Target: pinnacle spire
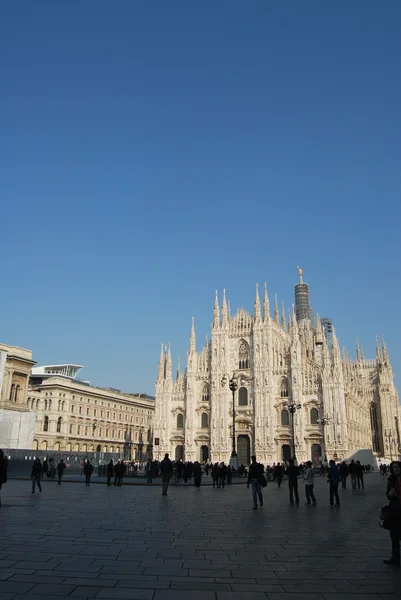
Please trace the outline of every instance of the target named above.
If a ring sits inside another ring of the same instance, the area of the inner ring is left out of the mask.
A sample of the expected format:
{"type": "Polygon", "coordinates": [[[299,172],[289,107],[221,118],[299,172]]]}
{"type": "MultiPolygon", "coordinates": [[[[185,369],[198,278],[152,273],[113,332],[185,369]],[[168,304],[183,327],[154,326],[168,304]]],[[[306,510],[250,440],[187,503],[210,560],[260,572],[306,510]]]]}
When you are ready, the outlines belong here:
{"type": "Polygon", "coordinates": [[[261,306],[260,302],[259,293],[258,284],[256,284],[256,288],[254,306],[254,315],[256,319],[260,319],[261,317],[261,306]]]}
{"type": "Polygon", "coordinates": [[[286,328],[286,318],[285,311],[284,302],[282,302],[282,326],[285,330],[286,328]]]}
{"type": "Polygon", "coordinates": [[[276,323],[279,323],[279,314],[278,301],[277,294],[275,294],[275,306],[274,319],[276,323]]]}
{"type": "Polygon", "coordinates": [[[192,317],[192,324],[190,336],[190,343],[189,352],[191,353],[195,353],[196,349],[196,338],[195,334],[194,317],[192,317]]]}
{"type": "Polygon", "coordinates": [[[218,327],[220,324],[220,311],[218,297],[218,291],[216,290],[215,300],[214,307],[214,312],[213,327],[218,327]]]}
{"type": "Polygon", "coordinates": [[[166,372],[166,380],[167,378],[171,379],[172,377],[172,370],[171,351],[171,345],[169,341],[167,349],[166,364],[165,370],[166,372]]]}
{"type": "Polygon", "coordinates": [[[358,363],[361,359],[361,354],[359,342],[358,338],[356,338],[356,356],[358,363]]]}
{"type": "Polygon", "coordinates": [[[382,336],[382,353],[384,361],[384,362],[388,364],[389,362],[389,357],[387,347],[384,338],[384,336],[382,336]]]}
{"type": "Polygon", "coordinates": [[[267,289],[267,285],[265,281],[264,288],[264,296],[263,305],[264,311],[264,320],[267,321],[269,316],[270,316],[270,306],[267,289]]]}
{"type": "Polygon", "coordinates": [[[226,325],[227,324],[228,314],[227,304],[226,295],[226,291],[224,288],[223,292],[222,307],[222,325],[226,325]]]}
{"type": "Polygon", "coordinates": [[[181,377],[181,372],[180,361],[180,357],[178,357],[177,370],[176,378],[178,381],[181,377]]]}
{"type": "Polygon", "coordinates": [[[165,345],[161,344],[161,351],[159,360],[158,371],[158,380],[160,380],[164,379],[165,375],[165,361],[164,346],[165,345]]]}

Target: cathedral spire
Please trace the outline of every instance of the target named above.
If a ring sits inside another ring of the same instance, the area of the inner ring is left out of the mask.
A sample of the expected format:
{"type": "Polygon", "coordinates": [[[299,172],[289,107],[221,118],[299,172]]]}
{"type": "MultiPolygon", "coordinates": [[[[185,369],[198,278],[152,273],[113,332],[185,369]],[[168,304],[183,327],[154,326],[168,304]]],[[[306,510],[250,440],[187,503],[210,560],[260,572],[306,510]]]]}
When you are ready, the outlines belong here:
{"type": "Polygon", "coordinates": [[[254,315],[256,320],[260,320],[261,318],[261,307],[259,295],[258,284],[256,284],[256,288],[254,306],[254,315]]]}
{"type": "Polygon", "coordinates": [[[230,302],[229,300],[227,304],[228,314],[228,319],[231,320],[231,307],[230,302]]]}
{"type": "Polygon", "coordinates": [[[341,354],[338,341],[334,327],[332,327],[332,347],[333,363],[336,364],[340,364],[341,360],[341,354]]]}
{"type": "Polygon", "coordinates": [[[387,347],[384,338],[384,336],[382,336],[382,354],[384,362],[387,366],[389,363],[389,357],[387,347]]]}
{"type": "Polygon", "coordinates": [[[266,322],[268,319],[270,315],[270,306],[267,289],[267,285],[265,281],[264,288],[264,298],[263,302],[264,316],[264,321],[266,322]]]}
{"type": "Polygon", "coordinates": [[[220,323],[220,311],[218,297],[218,291],[216,290],[215,300],[214,307],[214,312],[213,327],[219,327],[220,323]]]}
{"type": "Polygon", "coordinates": [[[180,358],[181,357],[178,357],[177,370],[176,376],[176,380],[180,380],[181,376],[180,358]]]}
{"type": "Polygon", "coordinates": [[[282,302],[282,326],[285,330],[286,328],[286,318],[285,311],[284,302],[282,302]]]}
{"type": "Polygon", "coordinates": [[[279,323],[279,314],[278,301],[277,294],[275,294],[275,306],[274,319],[276,323],[279,323]]]}
{"type": "Polygon", "coordinates": [[[380,362],[382,358],[381,350],[380,347],[378,337],[376,334],[376,358],[378,362],[380,362]]]}
{"type": "Polygon", "coordinates": [[[190,336],[190,340],[189,353],[191,354],[195,353],[196,349],[196,338],[195,334],[194,317],[192,317],[192,324],[190,336]]]}
{"type": "Polygon", "coordinates": [[[164,346],[165,345],[161,344],[161,349],[159,361],[158,370],[158,379],[159,381],[164,379],[165,377],[165,361],[164,346]]]}
{"type": "Polygon", "coordinates": [[[358,338],[356,338],[356,358],[358,362],[361,360],[361,354],[359,342],[358,338]]]}
{"type": "Polygon", "coordinates": [[[226,326],[227,325],[228,315],[227,303],[226,296],[226,291],[224,288],[223,292],[222,307],[222,326],[226,326]]]}
{"type": "Polygon", "coordinates": [[[296,337],[298,334],[298,325],[296,317],[295,308],[293,304],[292,306],[292,316],[291,329],[292,337],[296,337]]]}
{"type": "Polygon", "coordinates": [[[172,367],[171,352],[171,348],[170,341],[168,344],[166,360],[166,379],[172,379],[172,367]]]}

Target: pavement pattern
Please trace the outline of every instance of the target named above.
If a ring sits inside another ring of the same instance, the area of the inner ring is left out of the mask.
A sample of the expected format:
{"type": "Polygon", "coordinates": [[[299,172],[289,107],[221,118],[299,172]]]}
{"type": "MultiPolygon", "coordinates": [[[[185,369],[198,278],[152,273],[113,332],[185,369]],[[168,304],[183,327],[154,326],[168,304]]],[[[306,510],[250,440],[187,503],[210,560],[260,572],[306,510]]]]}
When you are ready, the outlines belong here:
{"type": "Polygon", "coordinates": [[[243,484],[216,490],[206,485],[199,490],[191,486],[170,487],[168,497],[162,497],[160,486],[124,486],[120,488],[63,482],[61,486],[44,480],[42,493],[31,494],[29,481],[9,480],[2,490],[2,506],[0,510],[0,600],[37,600],[73,598],[152,600],[399,600],[401,596],[401,569],[382,565],[382,559],[390,556],[391,545],[388,533],[377,526],[378,509],[385,503],[385,481],[378,473],[365,476],[366,491],[340,490],[342,504],[340,509],[329,508],[327,478],[316,478],[315,492],[318,502],[317,508],[304,506],[304,495],[300,479],[301,503],[299,507],[289,507],[287,481],[279,488],[271,481],[264,490],[265,506],[253,511],[251,492],[243,484]]]}

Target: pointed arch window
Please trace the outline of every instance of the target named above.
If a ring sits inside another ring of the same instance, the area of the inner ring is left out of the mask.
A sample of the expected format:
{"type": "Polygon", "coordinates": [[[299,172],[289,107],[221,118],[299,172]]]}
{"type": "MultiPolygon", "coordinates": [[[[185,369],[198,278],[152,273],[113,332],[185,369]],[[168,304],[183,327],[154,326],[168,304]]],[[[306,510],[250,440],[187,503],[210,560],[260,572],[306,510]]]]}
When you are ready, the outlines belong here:
{"type": "Polygon", "coordinates": [[[313,425],[317,425],[318,423],[318,411],[316,408],[312,408],[310,412],[310,424],[313,425]]]}
{"type": "Polygon", "coordinates": [[[241,406],[247,406],[248,404],[248,392],[247,388],[243,387],[242,386],[239,390],[238,395],[238,405],[241,406]]]}
{"type": "Polygon", "coordinates": [[[245,340],[241,340],[239,347],[239,369],[248,369],[249,367],[249,346],[245,340]]]}
{"type": "Polygon", "coordinates": [[[284,426],[288,426],[289,424],[289,414],[288,410],[284,409],[281,412],[281,425],[284,426]]]}
{"type": "Polygon", "coordinates": [[[56,430],[59,434],[61,431],[62,419],[60,416],[57,421],[57,428],[56,430]]]}
{"type": "Polygon", "coordinates": [[[280,395],[282,398],[286,398],[289,397],[289,391],[288,380],[285,378],[284,377],[281,381],[280,388],[280,395]]]}
{"type": "Polygon", "coordinates": [[[205,402],[209,402],[210,398],[209,393],[209,387],[207,383],[205,383],[202,390],[202,401],[205,402]]]}
{"type": "Polygon", "coordinates": [[[48,416],[46,416],[44,417],[43,430],[45,432],[47,432],[49,427],[49,420],[48,416]]]}
{"type": "Polygon", "coordinates": [[[184,427],[184,419],[183,414],[178,414],[177,417],[177,429],[183,429],[184,427]]]}
{"type": "Polygon", "coordinates": [[[209,426],[209,418],[207,413],[202,413],[201,418],[201,427],[204,428],[208,428],[209,426]]]}

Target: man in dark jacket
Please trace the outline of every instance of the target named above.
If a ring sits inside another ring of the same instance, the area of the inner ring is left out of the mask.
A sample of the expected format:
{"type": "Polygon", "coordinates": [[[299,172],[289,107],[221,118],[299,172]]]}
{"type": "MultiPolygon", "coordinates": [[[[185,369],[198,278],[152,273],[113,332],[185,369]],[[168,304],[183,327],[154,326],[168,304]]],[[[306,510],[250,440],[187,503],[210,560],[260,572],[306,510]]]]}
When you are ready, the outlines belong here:
{"type": "MultiPolygon", "coordinates": [[[[4,455],[4,453],[2,449],[0,449],[0,492],[2,488],[2,485],[6,483],[7,482],[7,478],[8,460],[4,455]]],[[[1,505],[1,494],[0,496],[0,507],[1,505]]]]}
{"type": "Polygon", "coordinates": [[[63,475],[64,470],[66,467],[65,463],[64,463],[63,459],[61,459],[57,466],[58,480],[58,486],[59,484],[60,486],[63,475]]]}
{"type": "Polygon", "coordinates": [[[363,490],[364,488],[364,469],[359,460],[356,463],[356,473],[358,489],[362,488],[363,490]]]}
{"type": "Polygon", "coordinates": [[[349,474],[348,466],[346,462],[344,461],[340,464],[339,471],[342,485],[342,489],[346,489],[346,481],[349,474]]]}
{"type": "Polygon", "coordinates": [[[352,489],[356,489],[357,469],[356,465],[353,459],[351,462],[349,466],[349,474],[351,477],[352,489]]]}
{"type": "Polygon", "coordinates": [[[40,461],[39,458],[36,458],[33,463],[31,472],[32,488],[32,494],[35,493],[35,486],[37,485],[38,488],[41,493],[42,490],[40,481],[42,472],[42,466],[40,461]]]}
{"type": "Polygon", "coordinates": [[[275,466],[274,471],[275,479],[276,479],[278,487],[280,487],[282,482],[283,476],[283,469],[280,463],[279,463],[275,466]]]}
{"type": "Polygon", "coordinates": [[[93,472],[93,465],[89,462],[91,461],[87,460],[84,466],[85,481],[85,485],[88,486],[90,486],[90,482],[91,476],[93,472]]]}
{"type": "Polygon", "coordinates": [[[401,461],[395,461],[390,464],[390,476],[388,479],[386,495],[389,501],[389,509],[391,509],[392,521],[390,530],[390,536],[392,544],[392,555],[390,559],[382,561],[387,565],[400,566],[400,551],[401,529],[401,461]]]}
{"type": "Polygon", "coordinates": [[[263,474],[263,469],[262,465],[256,462],[256,456],[251,456],[251,464],[249,468],[248,477],[247,488],[251,483],[252,487],[252,493],[254,505],[253,504],[253,509],[257,509],[258,506],[257,501],[259,498],[259,503],[262,508],[263,504],[263,497],[261,487],[260,479],[263,474]]]}
{"type": "Polygon", "coordinates": [[[111,478],[113,477],[114,469],[113,461],[111,458],[109,462],[107,465],[107,486],[110,486],[111,484],[111,478]]]}
{"type": "Polygon", "coordinates": [[[167,492],[171,476],[173,472],[173,467],[172,462],[169,458],[169,454],[166,452],[165,457],[160,464],[160,469],[162,477],[162,495],[167,496],[167,492]]]}
{"type": "Polygon", "coordinates": [[[340,507],[340,502],[338,494],[338,488],[340,476],[339,471],[336,464],[334,460],[330,460],[329,464],[329,468],[328,479],[330,486],[330,506],[333,507],[334,503],[334,496],[336,501],[335,507],[340,507]]]}
{"type": "Polygon", "coordinates": [[[289,465],[286,471],[287,474],[289,487],[290,505],[294,507],[294,500],[293,496],[295,495],[295,503],[299,506],[298,484],[298,480],[299,470],[297,466],[295,466],[293,459],[289,459],[289,465]]]}

